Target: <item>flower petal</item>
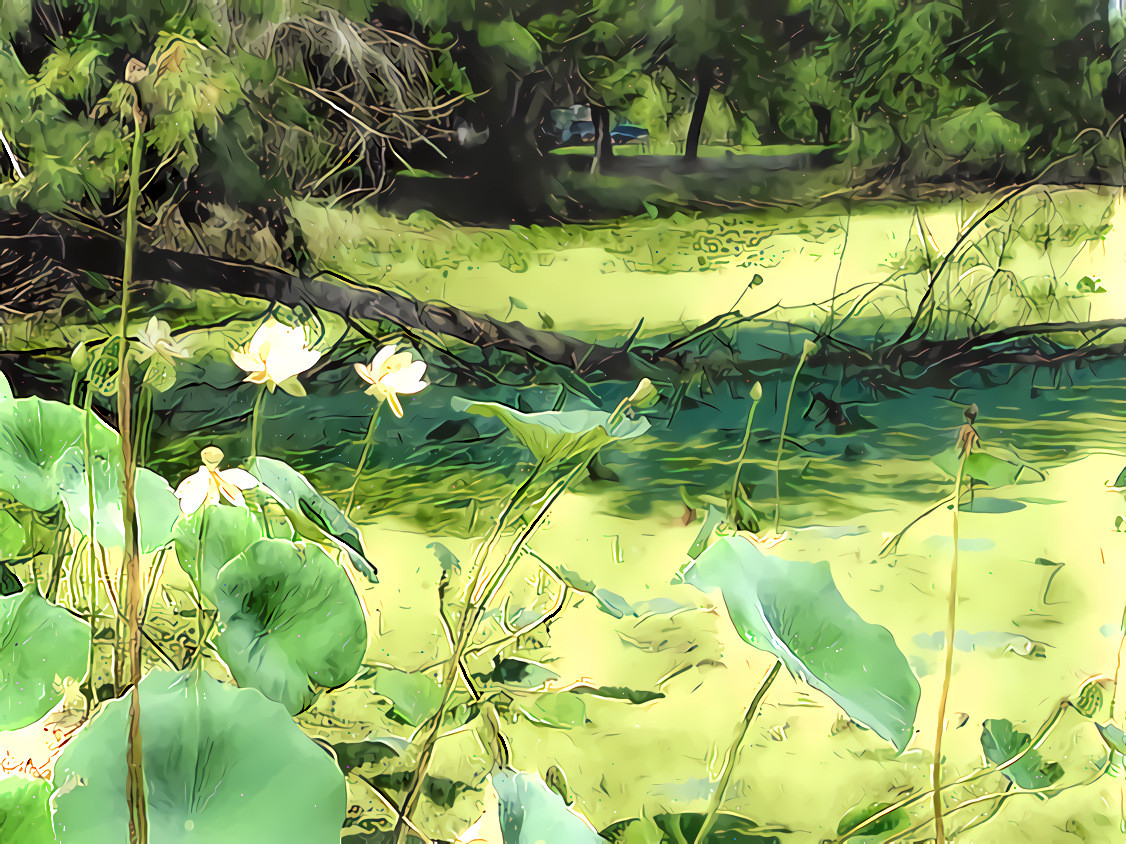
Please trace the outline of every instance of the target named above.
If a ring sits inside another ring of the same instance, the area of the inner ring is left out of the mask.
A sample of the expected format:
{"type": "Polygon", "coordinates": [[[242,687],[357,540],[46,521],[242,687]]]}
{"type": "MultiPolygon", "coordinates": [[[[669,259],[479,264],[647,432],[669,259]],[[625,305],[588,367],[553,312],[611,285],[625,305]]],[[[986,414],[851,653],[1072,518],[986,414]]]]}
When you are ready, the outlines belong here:
{"type": "Polygon", "coordinates": [[[384,396],[387,403],[396,417],[401,418],[403,417],[403,410],[396,393],[387,391],[384,396]]]}
{"type": "Polygon", "coordinates": [[[251,373],[244,381],[257,384],[262,384],[268,382],[269,376],[266,370],[263,369],[259,371],[251,373]]]}
{"type": "Polygon", "coordinates": [[[231,351],[231,357],[235,365],[247,372],[258,372],[265,370],[265,362],[260,358],[252,354],[238,350],[231,351]]]}
{"type": "Polygon", "coordinates": [[[373,372],[378,372],[382,365],[395,354],[396,349],[396,345],[392,344],[380,349],[374,357],[372,361],[371,368],[373,372]]]}
{"type": "Polygon", "coordinates": [[[206,469],[201,467],[198,471],[182,481],[175,490],[175,495],[179,499],[182,512],[186,515],[196,512],[203,505],[208,496],[210,481],[210,476],[206,469]]]}
{"type": "Polygon", "coordinates": [[[358,375],[368,384],[375,384],[377,380],[370,368],[355,362],[354,367],[358,375]]]}
{"type": "Polygon", "coordinates": [[[219,476],[224,480],[238,488],[244,490],[256,488],[259,484],[259,480],[245,470],[236,468],[222,470],[218,472],[219,476]]]}

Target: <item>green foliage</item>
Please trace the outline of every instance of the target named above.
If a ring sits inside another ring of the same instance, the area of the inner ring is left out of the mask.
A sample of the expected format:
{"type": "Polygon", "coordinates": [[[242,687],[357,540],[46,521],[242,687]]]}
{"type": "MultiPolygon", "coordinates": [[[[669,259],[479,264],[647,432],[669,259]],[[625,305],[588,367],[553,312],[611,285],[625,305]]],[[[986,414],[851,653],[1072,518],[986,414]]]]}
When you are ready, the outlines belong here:
{"type": "Polygon", "coordinates": [[[294,714],[310,706],[320,691],[341,686],[358,673],[367,645],[367,628],[361,604],[344,570],[315,545],[262,538],[222,567],[216,577],[213,599],[223,628],[215,646],[239,685],[253,687],[294,714]]]}
{"type": "Polygon", "coordinates": [[[500,823],[505,844],[534,844],[547,841],[569,842],[569,844],[596,844],[602,840],[583,818],[569,808],[561,796],[548,787],[538,775],[506,770],[492,775],[491,782],[497,793],[500,805],[500,823]]]}
{"type": "Polygon", "coordinates": [[[635,438],[649,429],[649,422],[643,418],[633,419],[622,417],[612,422],[611,414],[601,411],[590,410],[525,413],[502,404],[454,398],[452,402],[453,409],[484,416],[492,416],[500,419],[519,441],[546,467],[597,451],[610,442],[635,438]]]}
{"type": "Polygon", "coordinates": [[[357,571],[372,583],[378,583],[376,567],[367,558],[359,532],[342,511],[326,497],[320,494],[304,476],[282,461],[256,456],[246,463],[246,469],[261,482],[264,489],[279,502],[298,533],[308,539],[334,544],[346,553],[357,571]]]}
{"type": "MultiPolygon", "coordinates": [[[[76,407],[37,398],[28,398],[0,403],[0,490],[33,510],[50,511],[62,504],[69,526],[88,536],[93,529],[99,544],[109,547],[123,544],[121,496],[122,474],[119,435],[94,415],[76,407]],[[94,501],[93,528],[89,510],[90,482],[86,473],[86,428],[89,432],[91,473],[94,501]]],[[[149,552],[164,545],[180,509],[168,483],[143,467],[136,472],[137,505],[141,527],[140,540],[142,551],[149,552]]]]}
{"type": "MultiPolygon", "coordinates": [[[[878,819],[862,826],[847,839],[860,844],[881,842],[893,840],[895,835],[902,832],[911,826],[911,817],[904,808],[897,808],[878,819]]],[[[892,804],[884,803],[873,803],[875,804],[857,806],[844,815],[838,826],[837,833],[842,835],[856,827],[870,817],[887,809],[892,804]]]]}
{"type": "Polygon", "coordinates": [[[55,844],[56,840],[52,830],[49,801],[51,789],[47,781],[37,778],[31,779],[12,775],[0,779],[0,840],[30,844],[55,844]]]}
{"type": "Polygon", "coordinates": [[[902,751],[913,734],[920,687],[888,629],[867,622],[851,609],[837,590],[827,563],[792,562],[764,554],[746,538],[735,536],[718,541],[687,566],[679,577],[704,592],[721,591],[730,617],[741,637],[753,646],[778,656],[792,673],[831,697],[852,719],[867,726],[902,751]]]}
{"type": "MultiPolygon", "coordinates": [[[[983,722],[981,741],[984,757],[994,765],[1000,765],[1015,757],[1031,744],[1031,737],[1027,734],[1016,730],[1011,722],[1006,719],[988,719],[983,722]]],[[[1029,749],[1018,761],[1003,769],[1001,773],[1015,785],[1024,789],[1045,789],[1063,777],[1064,770],[1057,762],[1045,763],[1037,750],[1029,749]]]]}
{"type": "Polygon", "coordinates": [[[218,572],[229,562],[267,536],[261,519],[248,508],[221,504],[204,507],[177,523],[173,538],[176,557],[181,567],[193,580],[198,582],[204,595],[213,595],[218,572]]]}
{"type": "MultiPolygon", "coordinates": [[[[617,844],[679,844],[683,842],[694,842],[703,824],[704,814],[697,812],[663,813],[654,816],[618,821],[602,831],[602,837],[617,844]]],[[[757,824],[746,818],[729,812],[719,812],[716,817],[714,824],[704,842],[739,844],[778,844],[781,840],[778,836],[767,833],[757,824]]]]}
{"type": "Polygon", "coordinates": [[[441,688],[433,678],[426,674],[418,672],[407,672],[392,668],[378,668],[370,675],[363,679],[373,679],[372,692],[388,699],[391,704],[391,714],[396,718],[412,726],[419,726],[437,710],[442,695],[441,688]]]}
{"type": "Polygon", "coordinates": [[[85,675],[90,633],[88,626],[65,610],[44,600],[30,586],[20,593],[0,597],[0,730],[14,730],[35,723],[62,700],[62,690],[56,686],[56,678],[80,679],[85,675]]]}
{"type": "MultiPolygon", "coordinates": [[[[338,841],[347,803],[344,776],[326,753],[303,734],[283,708],[254,690],[233,688],[198,672],[153,672],[141,681],[141,723],[150,839],[154,841],[194,840],[227,844],[256,840],[297,841],[319,844],[338,841]]],[[[54,769],[53,825],[60,844],[127,841],[127,805],[125,797],[126,730],[129,695],[106,704],[88,725],[67,744],[54,769]]]]}

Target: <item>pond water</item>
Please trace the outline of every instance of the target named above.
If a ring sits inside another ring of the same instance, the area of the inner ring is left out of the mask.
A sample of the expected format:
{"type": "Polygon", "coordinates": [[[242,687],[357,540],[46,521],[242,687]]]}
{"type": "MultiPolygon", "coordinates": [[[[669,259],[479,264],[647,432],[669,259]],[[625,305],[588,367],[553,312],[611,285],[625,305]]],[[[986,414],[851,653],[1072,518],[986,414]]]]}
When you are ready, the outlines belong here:
{"type": "MultiPolygon", "coordinates": [[[[1032,467],[1015,485],[980,491],[960,520],[961,573],[945,764],[947,781],[981,766],[981,722],[1005,717],[1030,734],[1090,676],[1116,674],[1126,593],[1126,535],[1115,529],[1126,503],[1112,485],[1126,465],[1126,360],[1109,360],[1090,367],[993,369],[964,373],[943,387],[888,386],[809,366],[798,377],[780,466],[781,524],[789,535],[770,552],[793,560],[828,561],[840,593],[863,618],[889,629],[923,685],[914,741],[901,756],[873,733],[848,723],[830,699],[785,674],[773,685],[744,744],[724,806],[801,841],[832,839],[846,811],[926,787],[940,685],[954,514],[940,506],[911,526],[892,553],[880,554],[885,541],[952,493],[952,480],[931,459],[952,447],[967,404],[979,405],[978,431],[986,446],[1009,449],[1032,467]],[[845,414],[833,417],[822,395],[845,414]]],[[[774,516],[774,459],[791,370],[735,366],[671,396],[652,417],[652,429],[630,449],[611,449],[593,477],[561,500],[531,544],[536,556],[616,595],[618,609],[576,590],[532,655],[557,675],[549,690],[581,684],[656,692],[662,696],[641,704],[584,695],[585,713],[568,729],[520,718],[508,732],[515,766],[543,774],[551,764],[565,771],[576,805],[600,829],[622,817],[703,809],[736,727],[772,660],[739,639],[720,601],[673,581],[701,527],[701,510],[729,487],[756,378],[764,388],[742,477],[765,527],[774,516]]],[[[518,290],[520,312],[551,314],[556,329],[609,338],[646,319],[645,338],[714,317],[743,294],[742,313],[771,308],[778,321],[745,328],[731,338],[735,364],[799,349],[807,328],[823,326],[833,289],[865,295],[919,222],[907,209],[796,223],[792,232],[761,241],[757,260],[732,251],[730,265],[660,274],[616,264],[604,272],[607,246],[558,245],[554,262],[515,275],[485,254],[445,267],[395,265],[405,289],[504,317],[517,305],[503,298],[518,290]],[[772,276],[747,291],[753,273],[772,276]]],[[[527,472],[527,456],[495,423],[452,411],[454,395],[513,402],[532,410],[558,406],[559,385],[471,386],[434,370],[435,386],[409,401],[405,419],[381,419],[371,465],[358,492],[360,520],[382,582],[360,586],[374,629],[366,662],[409,670],[436,666],[449,652],[438,617],[439,543],[466,561],[505,492],[527,472]]],[[[1010,258],[1027,287],[996,303],[1005,318],[1101,318],[1126,313],[1126,286],[1120,283],[1126,228],[1115,225],[1118,197],[1090,191],[1048,198],[1098,234],[1067,237],[1047,222],[1044,230],[1063,244],[1037,250],[1031,233],[1010,258]],[[1031,279],[1068,295],[1037,299],[1031,279]]],[[[348,487],[371,406],[341,364],[321,372],[305,399],[271,398],[266,404],[261,453],[293,459],[324,490],[338,494],[348,487]]],[[[185,370],[180,388],[160,398],[155,465],[175,482],[203,443],[218,442],[234,460],[246,454],[245,419],[253,394],[234,388],[239,376],[215,354],[185,370]]],[[[958,836],[962,842],[1108,841],[1126,833],[1122,778],[1105,777],[1046,799],[1017,795],[989,821],[958,836]]],[[[387,717],[387,704],[361,682],[324,697],[302,720],[312,732],[339,742],[410,731],[387,717]]],[[[1060,785],[1082,784],[1106,757],[1094,728],[1072,712],[1040,750],[1066,771],[1060,785]]],[[[478,784],[488,755],[468,731],[441,740],[433,775],[478,784]]],[[[543,605],[551,590],[531,554],[522,559],[508,611],[543,605]]],[[[451,837],[478,814],[479,793],[467,792],[445,809],[424,801],[422,815],[451,837]]],[[[948,248],[972,207],[925,210],[927,236],[948,248]]],[[[871,337],[878,313],[903,318],[903,287],[869,298],[885,304],[854,322],[854,337],[871,337]]],[[[379,237],[361,229],[341,236],[340,268],[354,270],[379,237]]],[[[387,812],[363,785],[349,781],[356,832],[387,812]]],[[[996,774],[951,795],[961,801],[1005,788],[996,774]]],[[[612,407],[633,385],[592,386],[597,403],[612,407]]],[[[957,830],[992,803],[952,812],[947,828],[957,830]]],[[[236,325],[209,333],[214,346],[245,331],[236,325]]],[[[479,245],[494,235],[465,233],[479,245]]]]}

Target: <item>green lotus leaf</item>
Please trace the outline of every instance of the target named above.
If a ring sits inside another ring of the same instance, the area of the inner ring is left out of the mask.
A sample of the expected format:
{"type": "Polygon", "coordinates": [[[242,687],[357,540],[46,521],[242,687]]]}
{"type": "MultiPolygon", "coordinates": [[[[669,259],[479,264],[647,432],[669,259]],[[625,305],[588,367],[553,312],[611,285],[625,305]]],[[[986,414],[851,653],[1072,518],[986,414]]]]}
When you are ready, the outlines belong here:
{"type": "MultiPolygon", "coordinates": [[[[0,401],[0,489],[31,509],[46,512],[62,503],[70,526],[87,536],[90,532],[89,484],[85,472],[87,425],[89,429],[90,461],[94,500],[94,528],[97,541],[104,546],[122,546],[121,470],[120,441],[117,433],[91,413],[75,406],[34,398],[0,401]]],[[[141,529],[140,542],[143,553],[163,546],[178,513],[178,504],[171,489],[160,477],[145,469],[139,469],[136,481],[136,500],[141,529]]]]}
{"type": "MultiPolygon", "coordinates": [[[[984,755],[988,761],[996,765],[1002,764],[1014,757],[1031,743],[1031,735],[1015,730],[1012,723],[1006,719],[989,719],[984,721],[981,741],[984,755]]],[[[1058,763],[1045,763],[1037,750],[1031,749],[1016,762],[1006,767],[1001,773],[1018,787],[1026,789],[1041,789],[1051,786],[1063,776],[1064,771],[1058,763]]]]}
{"type": "Polygon", "coordinates": [[[0,730],[14,730],[35,723],[62,700],[62,691],[56,689],[56,678],[80,679],[85,676],[90,642],[89,627],[67,611],[43,599],[30,586],[20,592],[0,598],[0,730]]]}
{"type": "Polygon", "coordinates": [[[526,413],[500,403],[472,401],[455,396],[451,403],[454,410],[498,418],[533,455],[538,460],[549,465],[598,450],[610,442],[634,438],[648,430],[649,424],[645,418],[632,419],[623,417],[611,425],[611,414],[597,410],[551,411],[526,413]]]}
{"type": "MultiPolygon", "coordinates": [[[[303,734],[284,709],[252,689],[238,689],[197,672],[154,672],[140,682],[142,750],[147,796],[148,840],[154,842],[198,842],[202,844],[240,844],[263,841],[327,844],[339,842],[347,804],[344,776],[329,755],[303,734]]],[[[125,757],[129,694],[106,704],[70,741],[56,763],[54,775],[53,822],[59,844],[117,844],[128,840],[125,757]]]]}
{"type": "Polygon", "coordinates": [[[392,703],[391,716],[412,726],[418,726],[437,711],[442,695],[441,686],[428,674],[417,672],[408,672],[393,668],[379,667],[364,679],[373,679],[372,692],[386,698],[392,703]]]}
{"type": "Polygon", "coordinates": [[[310,706],[322,689],[336,688],[352,679],[359,671],[366,648],[367,632],[363,609],[346,572],[316,544],[263,538],[226,564],[217,574],[213,598],[223,629],[214,644],[239,686],[252,686],[294,714],[310,706]]]}
{"type": "Polygon", "coordinates": [[[21,523],[8,512],[0,511],[0,559],[10,560],[18,556],[23,547],[25,539],[25,532],[21,523]]]}
{"type": "Polygon", "coordinates": [[[302,474],[281,461],[263,457],[255,457],[247,462],[246,468],[280,504],[296,530],[305,538],[318,542],[326,541],[342,549],[349,557],[355,569],[371,583],[378,583],[376,566],[367,558],[358,528],[330,500],[319,493],[302,474]]]}
{"type": "Polygon", "coordinates": [[[714,543],[682,572],[681,579],[704,592],[721,591],[730,617],[741,637],[754,647],[776,655],[792,673],[829,696],[851,717],[903,751],[912,735],[921,688],[888,629],[864,621],[846,602],[837,590],[828,563],[795,562],[764,554],[748,539],[734,535],[714,543]]]}
{"type": "MultiPolygon", "coordinates": [[[[678,844],[682,842],[694,842],[703,824],[704,814],[697,812],[663,813],[654,816],[618,821],[602,831],[602,837],[606,840],[623,844],[678,844]]],[[[721,812],[716,815],[714,825],[705,840],[711,844],[778,844],[781,839],[747,818],[727,812],[721,812]]]]}
{"type": "MultiPolygon", "coordinates": [[[[911,826],[911,817],[904,808],[898,808],[875,820],[862,826],[849,836],[848,841],[858,844],[874,844],[893,840],[895,835],[902,832],[911,826]]],[[[882,802],[857,806],[845,814],[838,826],[837,834],[842,835],[857,827],[870,817],[887,809],[890,804],[882,802]]]]}
{"type": "Polygon", "coordinates": [[[538,775],[512,771],[502,771],[491,775],[491,782],[499,797],[500,823],[504,844],[537,844],[541,842],[566,842],[570,844],[600,844],[603,840],[582,816],[568,808],[561,796],[547,786],[538,775]]]}
{"type": "Polygon", "coordinates": [[[267,538],[261,519],[247,508],[218,504],[204,507],[180,521],[174,532],[174,545],[177,559],[181,567],[191,578],[199,583],[201,591],[210,598],[214,596],[215,580],[220,569],[259,540],[267,538]]]}
{"type": "MultiPolygon", "coordinates": [[[[991,448],[973,451],[967,456],[964,469],[965,476],[979,483],[993,488],[1015,484],[1019,481],[1032,478],[1043,480],[1044,474],[1023,461],[1014,454],[1003,448],[991,448]]],[[[961,461],[961,456],[956,446],[948,449],[933,458],[933,463],[949,476],[954,477],[961,461]]]]}
{"type": "Polygon", "coordinates": [[[19,776],[10,776],[0,779],[0,841],[22,844],[55,844],[56,840],[52,830],[49,801],[51,789],[47,781],[37,778],[27,778],[19,776]]]}

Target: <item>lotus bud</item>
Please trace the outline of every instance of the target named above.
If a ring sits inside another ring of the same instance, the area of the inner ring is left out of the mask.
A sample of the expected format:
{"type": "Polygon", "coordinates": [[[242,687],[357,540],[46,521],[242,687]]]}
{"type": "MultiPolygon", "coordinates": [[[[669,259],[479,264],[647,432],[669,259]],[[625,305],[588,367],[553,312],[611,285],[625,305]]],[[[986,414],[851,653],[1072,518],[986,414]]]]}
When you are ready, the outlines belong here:
{"type": "Polygon", "coordinates": [[[219,448],[215,446],[208,446],[202,450],[200,454],[202,465],[211,470],[217,470],[224,458],[224,452],[219,448]]]}
{"type": "Polygon", "coordinates": [[[753,401],[757,401],[761,400],[763,393],[763,389],[760,381],[756,381],[752,386],[750,390],[750,397],[753,401]]]}
{"type": "Polygon", "coordinates": [[[628,399],[629,404],[635,408],[641,409],[651,407],[656,404],[660,394],[649,378],[644,378],[639,383],[637,387],[628,399]]]}
{"type": "Polygon", "coordinates": [[[89,352],[85,341],[77,344],[72,353],[70,358],[72,366],[76,372],[83,371],[87,368],[90,358],[89,352]]]}
{"type": "Polygon", "coordinates": [[[803,342],[802,358],[808,358],[818,350],[818,343],[808,339],[803,342]]]}

